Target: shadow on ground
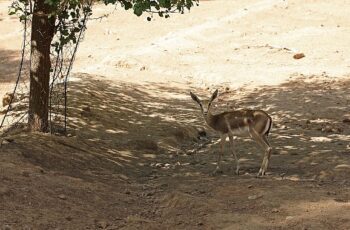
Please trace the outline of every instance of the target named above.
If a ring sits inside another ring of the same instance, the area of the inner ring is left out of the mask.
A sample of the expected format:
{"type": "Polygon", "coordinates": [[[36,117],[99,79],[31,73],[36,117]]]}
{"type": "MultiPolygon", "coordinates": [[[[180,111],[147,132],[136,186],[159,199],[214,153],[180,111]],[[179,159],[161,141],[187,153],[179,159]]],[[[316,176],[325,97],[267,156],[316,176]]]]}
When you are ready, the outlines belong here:
{"type": "MultiPolygon", "coordinates": [[[[69,123],[69,137],[22,133],[13,136],[14,141],[5,145],[1,150],[2,186],[0,190],[4,215],[0,221],[12,227],[28,226],[39,229],[55,228],[74,229],[84,228],[131,229],[139,228],[150,229],[216,229],[220,228],[243,229],[298,229],[305,227],[324,229],[332,228],[345,229],[350,225],[350,219],[342,210],[347,210],[350,197],[348,176],[350,168],[350,125],[345,119],[349,114],[349,96],[350,80],[336,81],[329,79],[300,78],[278,86],[224,92],[219,96],[217,111],[233,107],[262,108],[272,115],[274,123],[270,140],[275,148],[268,177],[264,179],[254,178],[262,159],[262,151],[249,139],[241,138],[236,141],[236,150],[241,157],[242,175],[238,177],[233,175],[234,162],[230,154],[225,155],[224,174],[216,177],[208,176],[215,167],[215,154],[219,149],[215,142],[217,135],[208,130],[205,137],[201,136],[203,124],[199,109],[188,95],[190,88],[180,88],[154,84],[137,85],[107,81],[103,79],[80,74],[80,81],[70,82],[69,123]]],[[[211,94],[204,90],[193,89],[201,96],[211,94]]]]}

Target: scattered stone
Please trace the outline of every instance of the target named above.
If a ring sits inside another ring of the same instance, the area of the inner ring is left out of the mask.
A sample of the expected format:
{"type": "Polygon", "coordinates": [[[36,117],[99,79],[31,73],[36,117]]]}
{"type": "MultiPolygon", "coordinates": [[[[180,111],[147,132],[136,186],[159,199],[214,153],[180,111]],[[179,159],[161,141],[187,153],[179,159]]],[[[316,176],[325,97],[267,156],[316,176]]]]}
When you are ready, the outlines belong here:
{"type": "Polygon", "coordinates": [[[350,124],[350,118],[344,118],[343,121],[343,123],[347,123],[350,124]]]}
{"type": "Polygon", "coordinates": [[[22,174],[22,176],[27,177],[31,176],[29,175],[31,174],[27,171],[23,171],[22,174]]]}
{"type": "Polygon", "coordinates": [[[336,195],[336,192],[332,191],[333,192],[328,191],[327,194],[328,195],[336,195]]]}
{"type": "Polygon", "coordinates": [[[202,222],[197,223],[198,226],[203,226],[205,224],[202,222]]]}
{"type": "Polygon", "coordinates": [[[89,106],[85,106],[81,108],[83,109],[82,110],[87,112],[91,112],[91,108],[89,106]]]}
{"type": "Polygon", "coordinates": [[[190,150],[189,149],[186,153],[187,155],[191,155],[196,153],[196,150],[194,149],[190,150]]]}
{"type": "Polygon", "coordinates": [[[143,65],[140,69],[140,71],[145,71],[146,69],[145,65],[144,67],[143,65]]]}
{"type": "Polygon", "coordinates": [[[310,120],[306,120],[306,124],[311,124],[311,121],[310,120]]]}
{"type": "Polygon", "coordinates": [[[251,195],[253,196],[249,196],[248,199],[251,200],[255,200],[263,197],[263,195],[251,195]]]}
{"type": "Polygon", "coordinates": [[[330,126],[328,125],[320,130],[323,132],[329,133],[333,132],[333,128],[330,126]]]}
{"type": "Polygon", "coordinates": [[[101,221],[95,220],[95,225],[97,228],[106,229],[108,227],[108,223],[106,221],[100,220],[101,221]]]}
{"type": "Polygon", "coordinates": [[[14,141],[14,139],[8,138],[6,138],[3,140],[9,143],[15,142],[14,141]]]}
{"type": "Polygon", "coordinates": [[[346,203],[350,200],[339,198],[335,198],[334,201],[337,202],[342,203],[346,203]]]}
{"type": "Polygon", "coordinates": [[[294,219],[294,217],[292,216],[287,216],[286,219],[288,221],[294,219]]]}
{"type": "Polygon", "coordinates": [[[272,213],[276,213],[280,212],[277,208],[273,208],[271,211],[272,213]]]}
{"type": "Polygon", "coordinates": [[[293,58],[296,59],[300,59],[305,57],[305,54],[303,53],[298,53],[294,55],[293,58]]]}
{"type": "Polygon", "coordinates": [[[132,193],[128,190],[124,190],[126,191],[124,193],[128,195],[132,193]]]}
{"type": "Polygon", "coordinates": [[[65,195],[64,194],[60,194],[59,196],[58,194],[58,198],[64,200],[66,200],[67,199],[65,195]]]}
{"type": "Polygon", "coordinates": [[[163,164],[161,163],[157,163],[156,162],[155,167],[159,168],[163,167],[163,164]]]}
{"type": "Polygon", "coordinates": [[[91,108],[89,106],[85,106],[81,108],[83,109],[82,110],[80,114],[82,115],[80,116],[86,117],[90,117],[91,115],[91,108]]]}
{"type": "Polygon", "coordinates": [[[15,97],[13,93],[7,93],[3,96],[2,101],[2,106],[4,107],[8,106],[11,102],[11,101],[13,102],[15,101],[15,97]]]}
{"type": "Polygon", "coordinates": [[[154,194],[154,192],[147,192],[145,195],[148,197],[155,195],[154,194]]]}

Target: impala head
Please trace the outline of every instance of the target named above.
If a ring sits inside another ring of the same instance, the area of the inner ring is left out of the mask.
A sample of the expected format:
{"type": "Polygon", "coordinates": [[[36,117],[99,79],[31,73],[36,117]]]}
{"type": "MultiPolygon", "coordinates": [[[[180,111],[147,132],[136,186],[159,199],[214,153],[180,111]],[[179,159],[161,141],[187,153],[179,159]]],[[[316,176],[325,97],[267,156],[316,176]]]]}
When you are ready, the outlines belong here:
{"type": "Polygon", "coordinates": [[[218,90],[216,90],[213,94],[209,100],[200,100],[196,95],[191,92],[190,93],[191,96],[194,101],[198,103],[201,109],[202,114],[205,116],[207,116],[210,112],[211,105],[212,101],[216,98],[218,94],[218,90]]]}

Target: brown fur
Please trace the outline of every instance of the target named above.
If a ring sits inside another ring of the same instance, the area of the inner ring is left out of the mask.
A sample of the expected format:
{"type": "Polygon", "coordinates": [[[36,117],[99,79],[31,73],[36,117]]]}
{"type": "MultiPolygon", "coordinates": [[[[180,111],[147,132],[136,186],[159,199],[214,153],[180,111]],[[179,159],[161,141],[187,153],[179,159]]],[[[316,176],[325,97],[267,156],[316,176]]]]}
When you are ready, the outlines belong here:
{"type": "MultiPolygon", "coordinates": [[[[272,119],[264,110],[251,110],[247,109],[239,110],[225,111],[225,112],[213,115],[211,112],[211,103],[218,96],[218,91],[217,89],[209,100],[201,100],[194,94],[190,92],[192,99],[199,104],[205,120],[208,126],[221,134],[221,147],[223,153],[223,146],[228,135],[233,149],[233,135],[248,135],[265,150],[265,154],[258,176],[263,176],[267,169],[272,149],[268,141],[268,137],[272,124],[272,119]]],[[[234,155],[237,163],[236,173],[239,174],[239,163],[236,154],[232,149],[234,155]]],[[[213,172],[220,171],[220,163],[221,155],[219,155],[217,169],[213,172]]]]}

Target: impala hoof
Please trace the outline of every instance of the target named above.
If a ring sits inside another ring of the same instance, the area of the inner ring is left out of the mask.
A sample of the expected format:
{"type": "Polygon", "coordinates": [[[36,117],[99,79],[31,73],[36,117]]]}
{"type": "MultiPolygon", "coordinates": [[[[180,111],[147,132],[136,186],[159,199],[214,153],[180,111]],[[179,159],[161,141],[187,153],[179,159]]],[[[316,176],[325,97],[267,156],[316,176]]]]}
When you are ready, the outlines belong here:
{"type": "Polygon", "coordinates": [[[265,170],[264,170],[260,168],[260,169],[257,175],[255,176],[258,177],[262,177],[266,175],[265,170]]]}

